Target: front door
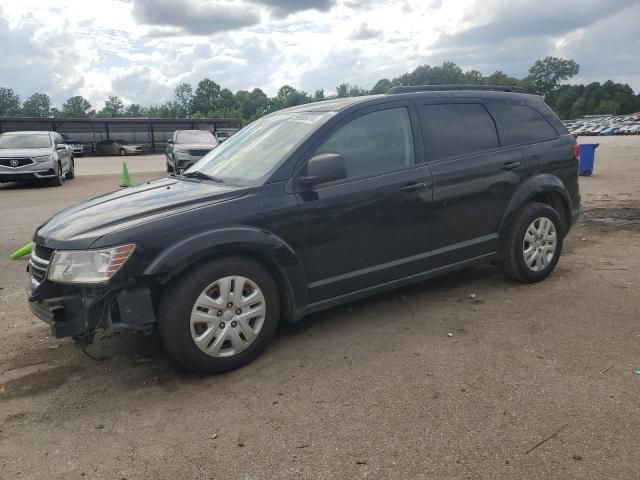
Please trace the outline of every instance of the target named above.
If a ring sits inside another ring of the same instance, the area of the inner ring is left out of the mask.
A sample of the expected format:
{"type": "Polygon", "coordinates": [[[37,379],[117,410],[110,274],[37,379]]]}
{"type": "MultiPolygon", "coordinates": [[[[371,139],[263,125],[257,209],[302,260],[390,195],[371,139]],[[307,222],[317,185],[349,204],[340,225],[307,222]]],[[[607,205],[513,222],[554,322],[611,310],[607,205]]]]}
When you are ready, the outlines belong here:
{"type": "Polygon", "coordinates": [[[334,153],[342,155],[346,163],[347,178],[297,193],[305,231],[305,254],[310,287],[310,301],[314,302],[365,289],[427,270],[430,234],[431,182],[427,166],[422,161],[422,147],[414,145],[414,127],[418,120],[412,116],[409,104],[391,107],[387,106],[352,115],[340,122],[328,137],[309,157],[322,153],[334,153]]]}

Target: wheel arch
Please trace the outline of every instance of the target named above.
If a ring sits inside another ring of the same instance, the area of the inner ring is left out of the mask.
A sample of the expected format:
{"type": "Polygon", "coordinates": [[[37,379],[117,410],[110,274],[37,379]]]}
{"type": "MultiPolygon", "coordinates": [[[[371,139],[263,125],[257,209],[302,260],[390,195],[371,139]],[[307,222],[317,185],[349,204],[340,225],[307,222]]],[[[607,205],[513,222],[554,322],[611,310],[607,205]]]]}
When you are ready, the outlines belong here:
{"type": "Polygon", "coordinates": [[[269,232],[251,227],[238,227],[206,232],[196,235],[166,249],[146,268],[144,275],[155,277],[160,284],[164,285],[202,262],[229,256],[242,256],[253,260],[262,265],[271,274],[279,289],[283,317],[289,321],[296,321],[301,318],[301,310],[308,302],[307,280],[305,268],[299,256],[292,247],[279,237],[269,232]]]}
{"type": "Polygon", "coordinates": [[[514,219],[518,211],[526,204],[532,202],[538,202],[546,204],[555,209],[565,224],[563,234],[566,234],[571,223],[571,217],[572,207],[569,195],[561,180],[556,176],[549,174],[542,174],[533,177],[524,182],[517,190],[512,197],[503,216],[499,229],[501,249],[505,245],[505,241],[514,219]]]}

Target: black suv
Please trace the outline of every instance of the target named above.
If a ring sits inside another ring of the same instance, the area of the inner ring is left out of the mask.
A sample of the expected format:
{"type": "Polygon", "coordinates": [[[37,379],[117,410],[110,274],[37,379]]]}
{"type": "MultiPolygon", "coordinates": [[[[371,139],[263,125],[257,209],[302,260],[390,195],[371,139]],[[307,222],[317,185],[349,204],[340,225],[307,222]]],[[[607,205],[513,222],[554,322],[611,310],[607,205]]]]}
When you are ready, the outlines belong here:
{"type": "Polygon", "coordinates": [[[296,322],[307,314],[433,276],[488,261],[500,263],[509,275],[522,282],[538,282],[550,274],[559,259],[563,238],[579,215],[578,144],[539,96],[516,93],[508,88],[488,90],[398,87],[383,95],[332,100],[304,105],[273,113],[251,123],[179,176],[168,176],[66,208],[36,230],[30,265],[29,303],[33,313],[50,324],[55,337],[73,336],[78,342],[91,342],[97,329],[152,332],[157,326],[168,351],[184,366],[213,374],[245,365],[264,351],[280,320],[296,322]]]}

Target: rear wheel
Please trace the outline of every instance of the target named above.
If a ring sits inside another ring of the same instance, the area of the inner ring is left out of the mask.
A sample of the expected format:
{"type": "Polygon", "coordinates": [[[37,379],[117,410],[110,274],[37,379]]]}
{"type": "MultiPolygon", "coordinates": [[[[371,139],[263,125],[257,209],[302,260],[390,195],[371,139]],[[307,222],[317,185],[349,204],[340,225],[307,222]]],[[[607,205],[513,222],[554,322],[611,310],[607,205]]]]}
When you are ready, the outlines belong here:
{"type": "Polygon", "coordinates": [[[266,269],[254,261],[240,257],[228,257],[211,261],[184,274],[169,286],[159,309],[159,326],[162,339],[167,349],[179,363],[190,369],[211,374],[237,369],[251,362],[263,352],[274,333],[278,323],[280,312],[279,292],[273,279],[266,269]]]}
{"type": "Polygon", "coordinates": [[[538,282],[546,278],[555,268],[562,250],[564,231],[564,226],[557,212],[551,206],[541,203],[529,203],[520,210],[515,219],[507,240],[504,265],[505,272],[513,278],[521,282],[528,283],[538,282]]]}
{"type": "Polygon", "coordinates": [[[124,149],[120,149],[119,151],[119,155],[122,156],[126,156],[126,151],[124,149]]]}

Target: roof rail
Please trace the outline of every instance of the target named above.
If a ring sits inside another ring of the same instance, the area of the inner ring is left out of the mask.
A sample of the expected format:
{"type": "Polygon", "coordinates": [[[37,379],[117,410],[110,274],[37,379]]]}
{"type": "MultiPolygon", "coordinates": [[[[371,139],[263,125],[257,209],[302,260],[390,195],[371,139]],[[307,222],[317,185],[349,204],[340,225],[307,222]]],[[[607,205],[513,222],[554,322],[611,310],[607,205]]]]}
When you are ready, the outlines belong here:
{"type": "Polygon", "coordinates": [[[399,86],[393,87],[386,91],[385,94],[395,94],[421,92],[434,91],[453,91],[467,90],[490,91],[496,91],[520,93],[527,93],[523,87],[517,86],[506,86],[484,85],[463,85],[457,84],[455,85],[431,85],[409,86],[399,86]]]}

